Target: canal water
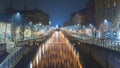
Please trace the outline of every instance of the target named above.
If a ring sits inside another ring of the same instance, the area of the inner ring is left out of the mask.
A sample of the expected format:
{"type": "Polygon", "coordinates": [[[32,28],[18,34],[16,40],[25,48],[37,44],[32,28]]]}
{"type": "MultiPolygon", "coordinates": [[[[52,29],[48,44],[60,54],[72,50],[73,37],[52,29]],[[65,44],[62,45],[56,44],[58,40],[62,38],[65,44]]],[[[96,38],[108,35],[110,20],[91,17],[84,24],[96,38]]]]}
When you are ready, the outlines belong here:
{"type": "Polygon", "coordinates": [[[26,66],[29,68],[82,68],[82,65],[80,61],[79,60],[79,53],[76,52],[76,51],[71,45],[67,39],[68,38],[65,38],[62,32],[58,31],[54,32],[56,33],[53,33],[52,37],[48,39],[45,43],[41,45],[37,51],[37,52],[32,60],[30,60],[29,64],[26,66]]]}

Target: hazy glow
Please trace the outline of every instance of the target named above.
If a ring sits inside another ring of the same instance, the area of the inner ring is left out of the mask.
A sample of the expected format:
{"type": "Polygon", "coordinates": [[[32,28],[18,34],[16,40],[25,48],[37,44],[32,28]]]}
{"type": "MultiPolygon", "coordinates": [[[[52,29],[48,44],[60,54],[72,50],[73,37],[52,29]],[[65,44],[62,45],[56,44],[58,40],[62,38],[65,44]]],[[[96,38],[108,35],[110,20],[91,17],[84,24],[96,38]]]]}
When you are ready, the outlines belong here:
{"type": "Polygon", "coordinates": [[[107,19],[104,20],[104,25],[109,25],[109,21],[108,23],[107,19]]]}
{"type": "Polygon", "coordinates": [[[58,32],[56,30],[56,41],[58,41],[58,32]]]}
{"type": "Polygon", "coordinates": [[[17,12],[17,16],[20,16],[20,14],[21,13],[17,12]]]}
{"type": "Polygon", "coordinates": [[[40,45],[39,52],[39,59],[41,62],[41,47],[40,45]]]}
{"type": "Polygon", "coordinates": [[[118,39],[120,39],[120,30],[118,33],[118,39]]]}
{"type": "MultiPolygon", "coordinates": [[[[44,45],[42,45],[42,50],[37,53],[36,57],[34,57],[33,62],[33,68],[49,68],[49,65],[54,66],[54,68],[55,68],[59,65],[62,65],[67,68],[82,68],[82,66],[80,62],[79,61],[79,53],[73,50],[70,43],[69,44],[67,37],[66,39],[62,32],[58,31],[58,32],[53,33],[52,37],[46,41],[44,45]],[[39,54],[42,54],[39,52],[44,52],[44,55],[40,55],[42,56],[40,58],[42,57],[42,60],[38,61],[39,57],[38,59],[38,55],[40,56],[39,54]],[[46,51],[46,47],[47,45],[49,49],[47,50],[46,51]],[[58,39],[58,41],[55,40],[58,39]],[[54,42],[51,41],[53,40],[54,42]],[[72,67],[71,65],[72,63],[72,67]],[[67,62],[64,62],[65,61],[67,62]]],[[[61,66],[60,67],[61,68],[61,66]]]]}
{"type": "Polygon", "coordinates": [[[38,66],[38,58],[39,58],[37,53],[36,58],[36,62],[38,66]]]}
{"type": "Polygon", "coordinates": [[[58,24],[57,23],[56,28],[58,28],[58,24]]]}
{"type": "Polygon", "coordinates": [[[30,68],[32,68],[32,62],[30,62],[30,68]]]}

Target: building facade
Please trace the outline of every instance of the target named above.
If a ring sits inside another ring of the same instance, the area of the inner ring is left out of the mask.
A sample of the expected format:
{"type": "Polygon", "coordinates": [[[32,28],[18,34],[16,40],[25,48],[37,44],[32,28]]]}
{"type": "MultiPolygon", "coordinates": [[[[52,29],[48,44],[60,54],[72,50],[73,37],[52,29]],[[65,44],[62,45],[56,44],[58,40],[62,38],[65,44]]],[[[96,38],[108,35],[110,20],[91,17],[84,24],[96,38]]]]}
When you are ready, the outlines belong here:
{"type": "Polygon", "coordinates": [[[32,10],[27,10],[19,11],[22,15],[26,24],[29,24],[27,23],[32,22],[34,24],[42,23],[40,24],[45,25],[49,25],[49,15],[46,13],[45,13],[38,9],[34,9],[32,10]]]}
{"type": "Polygon", "coordinates": [[[120,32],[120,0],[95,0],[95,17],[96,21],[95,21],[99,27],[99,31],[101,32],[101,37],[105,38],[116,39],[114,38],[119,38],[120,40],[119,30],[120,32]]]}
{"type": "Polygon", "coordinates": [[[33,9],[27,9],[27,7],[26,3],[23,10],[17,10],[13,8],[12,1],[6,9],[4,9],[4,13],[9,15],[12,16],[16,14],[18,12],[19,12],[21,16],[24,23],[27,24],[30,22],[33,22],[31,23],[36,24],[41,23],[43,25],[49,25],[49,15],[41,10],[42,9],[35,9],[37,8],[33,9]]]}
{"type": "Polygon", "coordinates": [[[95,19],[95,1],[93,0],[89,0],[89,2],[87,2],[86,7],[86,18],[88,23],[93,25],[96,26],[95,19]]]}
{"type": "Polygon", "coordinates": [[[120,22],[120,0],[95,0],[95,17],[96,21],[94,22],[99,23],[96,25],[100,26],[99,25],[104,22],[105,19],[109,21],[111,23],[120,22]]]}
{"type": "Polygon", "coordinates": [[[86,13],[85,15],[86,11],[87,10],[84,9],[80,10],[74,13],[74,16],[73,14],[71,18],[73,23],[75,24],[79,24],[80,27],[82,27],[82,25],[87,25],[86,17],[86,13]]]}
{"type": "Polygon", "coordinates": [[[71,18],[72,22],[75,24],[79,24],[81,26],[86,25],[84,26],[88,26],[90,24],[94,25],[95,26],[96,26],[95,19],[95,0],[89,0],[86,4],[85,8],[82,9],[76,12],[72,13],[71,18]]]}
{"type": "Polygon", "coordinates": [[[20,40],[24,38],[24,35],[25,25],[28,25],[31,21],[33,25],[38,24],[45,25],[49,25],[49,15],[38,9],[26,10],[16,10],[12,8],[12,3],[10,3],[10,6],[6,9],[2,9],[0,12],[0,42],[12,40],[13,42],[15,39],[19,39],[20,40]]]}

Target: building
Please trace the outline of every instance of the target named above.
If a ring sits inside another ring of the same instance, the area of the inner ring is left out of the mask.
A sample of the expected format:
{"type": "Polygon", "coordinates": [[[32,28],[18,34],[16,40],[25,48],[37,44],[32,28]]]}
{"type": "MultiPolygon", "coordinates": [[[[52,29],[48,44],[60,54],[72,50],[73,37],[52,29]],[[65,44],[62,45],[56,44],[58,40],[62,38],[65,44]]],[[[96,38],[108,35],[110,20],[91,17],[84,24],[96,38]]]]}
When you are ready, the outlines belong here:
{"type": "Polygon", "coordinates": [[[92,24],[92,25],[96,26],[95,19],[95,1],[93,0],[89,0],[89,2],[87,2],[86,7],[86,16],[87,22],[88,24],[92,24]]]}
{"type": "Polygon", "coordinates": [[[23,17],[26,24],[29,24],[27,23],[32,22],[34,24],[42,23],[40,24],[45,25],[49,25],[49,15],[46,13],[45,13],[42,11],[38,9],[35,9],[31,10],[27,10],[17,11],[21,13],[23,17]]]}
{"type": "Polygon", "coordinates": [[[10,20],[11,16],[9,15],[4,13],[3,9],[1,13],[0,11],[0,42],[5,42],[6,40],[9,41],[11,40],[11,18],[10,20]]]}
{"type": "Polygon", "coordinates": [[[120,22],[120,0],[95,0],[95,17],[96,21],[94,22],[99,23],[96,25],[100,26],[99,25],[104,22],[105,19],[109,21],[111,23],[120,22]]]}
{"type": "Polygon", "coordinates": [[[85,14],[86,10],[85,9],[81,9],[83,10],[80,10],[76,12],[71,15],[71,21],[75,24],[79,24],[79,26],[86,25],[87,25],[86,20],[86,15],[85,14]]]}
{"type": "Polygon", "coordinates": [[[99,28],[101,29],[99,29],[101,33],[101,37],[105,38],[109,38],[114,39],[115,37],[120,39],[119,37],[120,37],[119,33],[120,29],[120,0],[95,0],[95,17],[96,21],[95,21],[99,27],[99,25],[101,26],[99,28]]]}
{"type": "Polygon", "coordinates": [[[6,8],[8,9],[5,9],[4,13],[9,15],[12,16],[16,14],[18,12],[19,12],[21,16],[24,23],[24,24],[28,24],[29,22],[33,22],[31,23],[36,24],[41,23],[43,25],[49,25],[49,15],[41,10],[42,9],[35,9],[37,8],[33,9],[29,10],[31,9],[27,9],[27,7],[26,3],[23,10],[17,10],[13,8],[12,1],[9,6],[9,7],[6,8]]]}
{"type": "Polygon", "coordinates": [[[6,8],[8,9],[2,9],[0,12],[0,42],[2,42],[12,40],[13,42],[13,38],[15,41],[15,38],[19,38],[21,40],[20,38],[24,39],[23,38],[24,32],[24,28],[26,24],[27,26],[29,22],[32,22],[33,26],[34,24],[49,25],[49,15],[41,10],[37,9],[27,10],[17,10],[13,9],[12,4],[11,2],[9,7],[6,8]],[[19,34],[21,35],[18,35],[19,34]]]}
{"type": "Polygon", "coordinates": [[[34,24],[42,23],[40,24],[45,25],[49,25],[49,15],[45,13],[38,9],[35,9],[31,10],[14,10],[10,13],[11,12],[4,12],[7,14],[11,16],[11,17],[17,13],[18,12],[19,12],[23,23],[25,24],[29,24],[27,23],[32,22],[34,24]]]}
{"type": "Polygon", "coordinates": [[[71,14],[71,19],[70,20],[75,24],[79,24],[81,26],[86,25],[84,26],[88,26],[90,24],[94,25],[95,26],[96,26],[95,19],[95,0],[89,0],[91,1],[87,2],[85,8],[82,9],[78,11],[71,14]]]}

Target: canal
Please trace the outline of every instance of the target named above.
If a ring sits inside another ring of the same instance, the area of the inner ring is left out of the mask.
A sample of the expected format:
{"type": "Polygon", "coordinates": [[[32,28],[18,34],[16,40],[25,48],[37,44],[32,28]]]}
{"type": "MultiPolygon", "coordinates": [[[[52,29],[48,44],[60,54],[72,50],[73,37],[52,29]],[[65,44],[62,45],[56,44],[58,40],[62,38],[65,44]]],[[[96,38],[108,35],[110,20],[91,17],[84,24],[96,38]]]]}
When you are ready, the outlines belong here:
{"type": "Polygon", "coordinates": [[[46,40],[47,41],[39,46],[31,47],[34,49],[26,55],[25,55],[21,61],[21,62],[18,63],[15,68],[19,67],[22,68],[83,68],[83,63],[81,62],[79,53],[75,50],[68,40],[63,34],[61,31],[56,31],[50,38],[46,40]]]}

